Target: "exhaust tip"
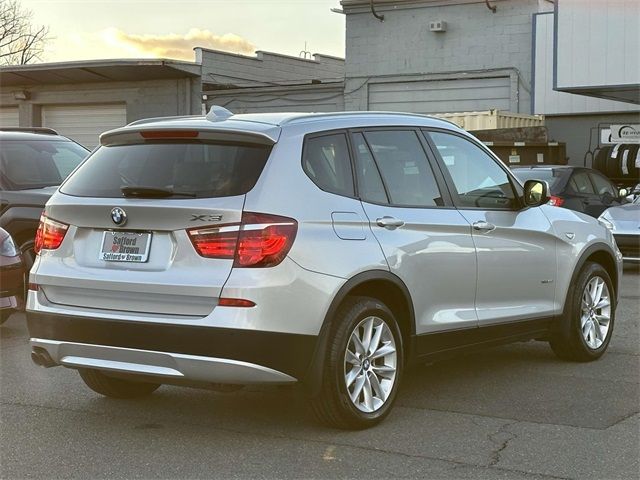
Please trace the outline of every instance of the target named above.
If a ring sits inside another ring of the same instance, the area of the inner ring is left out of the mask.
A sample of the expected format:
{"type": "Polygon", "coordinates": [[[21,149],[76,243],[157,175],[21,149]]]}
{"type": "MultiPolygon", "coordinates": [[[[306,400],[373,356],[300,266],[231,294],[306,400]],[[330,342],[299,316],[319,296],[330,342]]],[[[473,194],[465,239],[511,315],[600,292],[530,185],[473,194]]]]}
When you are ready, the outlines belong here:
{"type": "Polygon", "coordinates": [[[49,368],[57,365],[55,361],[51,358],[49,354],[45,349],[38,347],[33,347],[31,354],[31,358],[33,362],[37,365],[45,368],[49,368]]]}

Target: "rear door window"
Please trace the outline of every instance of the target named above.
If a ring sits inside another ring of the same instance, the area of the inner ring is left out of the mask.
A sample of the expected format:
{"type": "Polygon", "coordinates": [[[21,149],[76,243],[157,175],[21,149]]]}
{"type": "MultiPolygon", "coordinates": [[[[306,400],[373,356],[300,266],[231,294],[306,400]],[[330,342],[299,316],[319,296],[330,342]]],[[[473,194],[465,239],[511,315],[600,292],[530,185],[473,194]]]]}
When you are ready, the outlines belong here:
{"type": "Polygon", "coordinates": [[[604,177],[599,174],[593,172],[589,172],[589,175],[595,187],[596,193],[600,195],[607,193],[615,198],[617,195],[615,190],[612,184],[604,177]]]}
{"type": "Polygon", "coordinates": [[[123,196],[122,187],[145,187],[169,190],[175,193],[175,198],[205,198],[233,196],[247,193],[256,183],[265,165],[271,150],[270,146],[244,144],[185,142],[149,142],[142,144],[101,146],[62,186],[61,192],[73,196],[114,198],[123,196]]]}
{"type": "Polygon", "coordinates": [[[375,183],[365,184],[365,191],[369,198],[375,194],[382,200],[384,192],[377,187],[376,172],[373,168],[368,166],[371,162],[368,156],[372,155],[383,182],[391,205],[397,206],[422,207],[435,207],[444,205],[440,191],[424,150],[415,131],[392,130],[388,131],[377,131],[365,131],[364,136],[368,149],[358,145],[358,136],[355,140],[355,147],[359,163],[358,170],[369,171],[370,181],[375,183]]]}
{"type": "Polygon", "coordinates": [[[574,192],[581,194],[590,195],[594,195],[595,192],[586,172],[576,172],[572,177],[569,183],[574,192]]]}

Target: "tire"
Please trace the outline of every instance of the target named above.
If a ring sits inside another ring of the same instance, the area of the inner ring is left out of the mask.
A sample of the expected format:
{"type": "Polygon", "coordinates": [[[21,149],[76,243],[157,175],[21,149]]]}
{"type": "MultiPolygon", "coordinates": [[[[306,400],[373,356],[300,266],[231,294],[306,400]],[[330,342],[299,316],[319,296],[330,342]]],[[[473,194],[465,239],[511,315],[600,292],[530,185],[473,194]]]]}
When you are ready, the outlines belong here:
{"type": "Polygon", "coordinates": [[[367,297],[352,297],[347,299],[339,309],[330,326],[328,343],[325,355],[322,376],[322,384],[318,394],[311,398],[311,407],[317,419],[327,426],[343,429],[364,429],[376,425],[388,415],[396,398],[403,368],[403,349],[402,336],[397,322],[393,314],[386,305],[375,299],[367,297]],[[367,354],[363,356],[365,344],[369,343],[367,354]],[[354,338],[363,339],[358,347],[354,338]],[[377,348],[372,347],[377,338],[377,348]],[[367,335],[367,330],[373,333],[367,335]]]}
{"type": "Polygon", "coordinates": [[[28,273],[32,266],[35,260],[36,255],[35,252],[35,242],[33,238],[30,238],[22,242],[21,241],[18,248],[23,258],[25,266],[25,271],[28,273]]]}
{"type": "Polygon", "coordinates": [[[91,369],[80,369],[79,373],[82,379],[87,386],[95,392],[108,397],[122,399],[126,399],[137,398],[149,395],[159,388],[160,384],[139,382],[110,377],[97,370],[91,369]]]}
{"type": "Polygon", "coordinates": [[[591,262],[587,262],[582,269],[574,285],[570,290],[566,301],[565,312],[560,323],[550,337],[550,345],[555,354],[561,359],[584,362],[596,360],[602,356],[608,347],[612,335],[615,319],[615,298],[614,291],[610,277],[606,270],[599,264],[591,262]],[[595,309],[592,305],[594,296],[597,301],[595,309]]]}

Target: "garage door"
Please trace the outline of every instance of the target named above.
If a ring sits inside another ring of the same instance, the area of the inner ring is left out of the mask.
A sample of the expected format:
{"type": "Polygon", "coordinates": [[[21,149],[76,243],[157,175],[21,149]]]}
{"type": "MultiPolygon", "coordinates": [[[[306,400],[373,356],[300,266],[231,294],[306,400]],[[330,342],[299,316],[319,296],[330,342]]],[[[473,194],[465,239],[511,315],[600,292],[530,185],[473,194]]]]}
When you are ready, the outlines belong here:
{"type": "Polygon", "coordinates": [[[476,111],[495,109],[506,111],[510,111],[510,77],[498,77],[494,78],[447,80],[377,83],[369,85],[369,110],[394,111],[428,114],[433,113],[446,113],[476,111]]]}
{"type": "Polygon", "coordinates": [[[19,115],[17,107],[2,107],[0,110],[0,127],[15,127],[19,126],[19,115]]]}
{"type": "Polygon", "coordinates": [[[126,104],[121,104],[101,105],[48,105],[42,107],[42,126],[50,127],[90,149],[98,145],[100,133],[126,125],[126,104]]]}

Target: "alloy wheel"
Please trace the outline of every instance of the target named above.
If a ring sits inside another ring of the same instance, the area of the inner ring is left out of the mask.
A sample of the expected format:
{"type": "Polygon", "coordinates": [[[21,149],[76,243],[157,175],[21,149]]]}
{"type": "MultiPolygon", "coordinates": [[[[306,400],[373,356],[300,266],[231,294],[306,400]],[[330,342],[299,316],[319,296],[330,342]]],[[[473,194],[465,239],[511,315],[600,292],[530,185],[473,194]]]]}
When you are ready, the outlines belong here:
{"type": "Polygon", "coordinates": [[[397,366],[398,362],[395,338],[390,328],[384,320],[376,316],[370,316],[361,321],[352,332],[345,352],[344,369],[345,384],[352,403],[359,410],[366,413],[374,412],[382,407],[392,391],[396,380],[397,366]]]}
{"type": "Polygon", "coordinates": [[[581,316],[580,321],[581,331],[586,344],[590,349],[595,350],[601,347],[607,337],[611,318],[611,301],[608,287],[604,279],[598,276],[594,276],[587,284],[583,292],[581,304],[581,316]]]}

